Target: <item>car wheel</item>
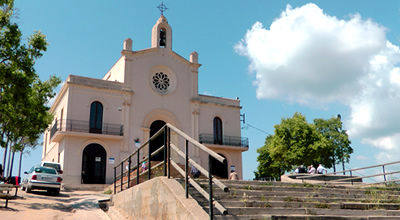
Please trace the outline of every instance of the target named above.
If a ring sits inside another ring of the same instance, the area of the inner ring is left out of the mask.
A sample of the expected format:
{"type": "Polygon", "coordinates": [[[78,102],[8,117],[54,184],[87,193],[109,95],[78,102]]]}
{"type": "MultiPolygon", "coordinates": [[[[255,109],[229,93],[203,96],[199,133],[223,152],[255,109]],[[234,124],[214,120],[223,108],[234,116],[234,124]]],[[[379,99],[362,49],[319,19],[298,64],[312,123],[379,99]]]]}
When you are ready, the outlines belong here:
{"type": "Polygon", "coordinates": [[[29,193],[32,191],[31,187],[29,186],[26,187],[26,192],[29,193]]]}
{"type": "Polygon", "coordinates": [[[53,192],[55,196],[58,196],[60,192],[59,188],[58,190],[54,190],[53,192]]]}

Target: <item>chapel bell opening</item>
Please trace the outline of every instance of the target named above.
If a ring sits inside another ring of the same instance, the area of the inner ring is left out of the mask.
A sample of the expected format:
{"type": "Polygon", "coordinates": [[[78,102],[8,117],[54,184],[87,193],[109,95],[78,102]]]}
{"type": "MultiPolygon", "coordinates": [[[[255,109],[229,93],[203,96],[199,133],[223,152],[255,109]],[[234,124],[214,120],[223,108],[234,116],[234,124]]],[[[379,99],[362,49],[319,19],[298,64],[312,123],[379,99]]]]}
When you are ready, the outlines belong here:
{"type": "Polygon", "coordinates": [[[165,47],[166,45],[166,33],[165,29],[161,28],[160,31],[160,36],[159,43],[160,47],[165,47]]]}

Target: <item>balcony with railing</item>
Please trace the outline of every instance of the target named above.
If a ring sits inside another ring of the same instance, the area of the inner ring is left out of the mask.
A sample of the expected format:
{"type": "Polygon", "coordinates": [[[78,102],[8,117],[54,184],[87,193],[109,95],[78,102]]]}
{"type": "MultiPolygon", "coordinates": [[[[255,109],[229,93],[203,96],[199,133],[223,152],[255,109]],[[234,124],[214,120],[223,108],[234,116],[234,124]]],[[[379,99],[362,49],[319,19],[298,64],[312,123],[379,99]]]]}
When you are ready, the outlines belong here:
{"type": "Polygon", "coordinates": [[[69,120],[57,120],[53,126],[52,127],[50,133],[50,138],[54,138],[53,137],[56,133],[61,131],[68,132],[75,132],[86,133],[101,134],[119,136],[123,136],[123,125],[116,124],[102,123],[102,125],[97,127],[90,126],[90,125],[89,121],[72,120],[68,119],[69,120]]]}
{"type": "Polygon", "coordinates": [[[224,136],[223,135],[222,140],[218,140],[214,139],[214,135],[212,134],[204,134],[204,133],[199,135],[199,141],[200,143],[209,144],[221,145],[232,146],[244,147],[248,148],[249,146],[249,142],[248,138],[243,137],[231,136],[224,136]]]}

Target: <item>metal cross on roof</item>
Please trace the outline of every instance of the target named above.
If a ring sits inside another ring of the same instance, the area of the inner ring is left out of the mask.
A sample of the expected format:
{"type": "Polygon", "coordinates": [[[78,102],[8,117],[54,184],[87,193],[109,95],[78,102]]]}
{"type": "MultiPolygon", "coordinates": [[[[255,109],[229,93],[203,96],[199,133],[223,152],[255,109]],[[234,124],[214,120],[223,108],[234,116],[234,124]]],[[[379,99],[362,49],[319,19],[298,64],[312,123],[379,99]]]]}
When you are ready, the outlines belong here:
{"type": "Polygon", "coordinates": [[[157,7],[160,11],[162,16],[164,14],[162,13],[168,9],[163,3],[163,2],[158,6],[157,7]]]}

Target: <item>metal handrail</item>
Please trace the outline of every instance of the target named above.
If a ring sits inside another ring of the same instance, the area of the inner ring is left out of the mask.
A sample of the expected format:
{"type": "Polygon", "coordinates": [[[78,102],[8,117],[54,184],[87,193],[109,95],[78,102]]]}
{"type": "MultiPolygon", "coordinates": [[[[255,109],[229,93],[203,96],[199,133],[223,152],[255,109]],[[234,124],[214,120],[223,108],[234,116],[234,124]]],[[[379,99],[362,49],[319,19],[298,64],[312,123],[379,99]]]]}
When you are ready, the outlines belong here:
{"type": "MultiPolygon", "coordinates": [[[[196,169],[200,171],[204,176],[208,176],[209,175],[208,171],[207,171],[200,165],[198,163],[191,159],[189,159],[188,162],[194,166],[196,167],[196,169]]],[[[214,177],[213,176],[213,180],[216,185],[221,188],[224,192],[228,192],[229,191],[228,187],[221,182],[217,179],[214,177]]],[[[179,149],[179,148],[172,144],[171,145],[172,149],[174,149],[181,157],[185,158],[185,153],[180,150],[179,149]]]]}
{"type": "MultiPolygon", "coordinates": [[[[189,181],[194,188],[200,192],[200,194],[208,200],[209,195],[208,194],[198,183],[191,178],[189,176],[189,181]]],[[[221,205],[218,201],[213,200],[214,204],[213,204],[221,213],[225,215],[229,213],[228,212],[226,208],[221,205]]],[[[185,171],[181,169],[177,163],[172,160],[171,162],[171,166],[172,164],[180,174],[184,176],[185,175],[185,171]]]]}
{"type": "Polygon", "coordinates": [[[162,150],[164,150],[164,161],[156,165],[155,168],[164,164],[164,176],[170,177],[170,168],[171,164],[175,167],[177,171],[185,177],[185,190],[186,198],[189,198],[188,191],[189,182],[193,186],[209,201],[209,213],[210,219],[213,219],[213,207],[215,206],[222,214],[227,215],[227,210],[213,198],[213,183],[226,192],[230,191],[229,188],[212,175],[212,160],[213,158],[222,163],[226,164],[226,159],[208,148],[167,122],[163,127],[147,140],[131,154],[124,159],[114,167],[114,195],[116,192],[117,180],[122,180],[119,185],[122,192],[123,188],[123,185],[127,183],[127,188],[131,188],[130,184],[131,180],[136,179],[136,184],[139,184],[139,165],[144,161],[148,160],[148,170],[140,174],[141,175],[148,174],[148,179],[151,179],[151,157],[155,155],[162,150]],[[189,177],[189,169],[188,167],[189,163],[196,167],[200,172],[208,178],[209,185],[208,188],[208,193],[204,191],[200,192],[194,180],[189,177]],[[189,151],[189,142],[191,146],[196,147],[208,154],[208,171],[201,166],[189,157],[188,153],[189,151]],[[185,152],[182,152],[181,150],[171,143],[171,130],[173,131],[186,140],[185,152]],[[164,145],[151,154],[150,147],[151,141],[152,141],[161,134],[164,134],[164,145]],[[171,157],[171,149],[177,152],[178,155],[185,158],[185,171],[182,170],[171,157]],[[144,147],[148,145],[148,151],[147,156],[141,160],[139,156],[144,147]],[[132,158],[136,156],[137,160],[137,165],[132,166],[132,158]],[[136,168],[136,177],[131,178],[130,173],[136,168]],[[123,168],[126,161],[128,164],[128,169],[124,172],[123,168]],[[128,176],[127,181],[123,181],[124,175],[128,176]],[[117,169],[120,168],[120,174],[117,176],[117,169]]]}
{"type": "Polygon", "coordinates": [[[226,163],[226,159],[208,148],[204,145],[200,143],[192,138],[175,127],[168,123],[164,126],[166,126],[170,128],[187,140],[193,144],[195,146],[196,146],[219,161],[220,162],[225,164],[226,163]]]}
{"type": "MultiPolygon", "coordinates": [[[[329,173],[329,175],[341,173],[346,173],[346,172],[350,173],[350,178],[346,178],[345,180],[347,181],[351,181],[352,185],[354,184],[353,181],[355,180],[368,178],[382,176],[384,177],[384,181],[380,181],[373,183],[363,184],[366,185],[379,184],[393,182],[400,181],[398,180],[391,180],[387,181],[386,179],[386,175],[388,175],[400,173],[400,171],[388,172],[385,171],[385,166],[393,165],[396,164],[400,164],[400,161],[394,161],[396,162],[392,162],[381,164],[370,166],[358,168],[351,169],[329,173]],[[354,171],[365,170],[374,168],[378,168],[376,167],[382,167],[382,173],[372,174],[374,175],[363,176],[353,177],[353,173],[354,171]]],[[[309,179],[315,178],[315,175],[323,176],[324,177],[328,175],[326,174],[314,174],[305,176],[297,177],[295,178],[298,179],[302,179],[302,181],[309,179]]],[[[328,183],[333,183],[343,181],[343,179],[339,180],[324,180],[325,184],[328,183]]]]}

